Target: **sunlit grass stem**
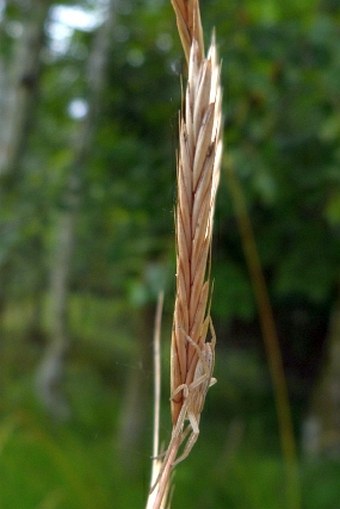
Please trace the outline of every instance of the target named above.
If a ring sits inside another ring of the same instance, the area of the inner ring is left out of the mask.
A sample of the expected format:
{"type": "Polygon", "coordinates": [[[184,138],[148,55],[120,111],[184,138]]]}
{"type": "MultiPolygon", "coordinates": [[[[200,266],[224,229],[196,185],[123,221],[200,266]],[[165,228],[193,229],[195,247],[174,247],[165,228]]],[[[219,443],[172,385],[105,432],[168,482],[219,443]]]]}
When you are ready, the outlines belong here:
{"type": "Polygon", "coordinates": [[[206,56],[204,50],[202,25],[198,0],[172,0],[177,22],[177,26],[187,63],[188,69],[186,86],[179,118],[179,144],[177,162],[177,198],[175,222],[176,262],[176,290],[171,343],[171,395],[172,433],[156,482],[151,486],[150,495],[156,497],[152,509],[160,509],[169,488],[171,472],[176,465],[187,457],[198,438],[200,419],[208,389],[216,381],[213,377],[215,354],[215,336],[210,314],[211,287],[210,274],[211,248],[216,194],[219,181],[222,150],[222,94],[220,82],[220,67],[214,34],[206,56]]]}

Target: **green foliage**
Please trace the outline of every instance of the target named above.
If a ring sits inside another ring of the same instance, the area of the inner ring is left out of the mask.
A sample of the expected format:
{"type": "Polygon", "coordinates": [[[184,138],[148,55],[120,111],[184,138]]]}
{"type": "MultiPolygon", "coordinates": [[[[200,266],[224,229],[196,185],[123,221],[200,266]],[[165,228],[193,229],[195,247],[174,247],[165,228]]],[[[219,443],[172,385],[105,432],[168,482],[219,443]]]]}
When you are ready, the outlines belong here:
{"type": "Polygon", "coordinates": [[[226,263],[215,264],[213,272],[214,282],[214,309],[216,316],[231,319],[236,316],[248,320],[252,317],[253,302],[251,289],[248,277],[235,262],[230,261],[228,264],[226,263]]]}
{"type": "Polygon", "coordinates": [[[276,295],[300,294],[313,301],[324,301],[334,286],[339,249],[339,240],[327,219],[327,197],[331,189],[339,184],[339,171],[335,171],[339,164],[337,127],[339,116],[333,77],[338,74],[336,37],[323,37],[325,29],[329,35],[335,32],[336,18],[310,4],[308,9],[295,12],[294,18],[286,15],[290,7],[298,7],[295,2],[287,2],[282,10],[277,6],[268,12],[262,2],[255,11],[251,2],[239,9],[235,8],[234,14],[240,14],[241,8],[243,19],[228,34],[225,45],[226,51],[225,79],[228,84],[229,104],[227,108],[227,132],[231,157],[237,174],[242,179],[264,266],[269,268],[276,295]]]}
{"type": "MultiPolygon", "coordinates": [[[[340,76],[336,30],[339,13],[326,3],[288,1],[282,5],[277,2],[223,2],[216,0],[202,5],[207,39],[212,25],[216,25],[221,55],[224,61],[223,74],[225,89],[226,143],[228,153],[246,196],[263,264],[274,298],[284,300],[289,294],[298,294],[308,301],[325,303],[334,290],[340,246],[336,230],[338,220],[339,154],[337,143],[339,132],[338,84],[340,76]]],[[[73,273],[73,284],[113,293],[118,290],[129,293],[131,285],[138,287],[146,264],[151,260],[157,260],[168,266],[173,257],[172,243],[177,112],[180,105],[179,88],[180,52],[170,2],[135,3],[119,6],[111,48],[108,79],[96,132],[96,139],[87,167],[82,170],[82,208],[78,223],[78,241],[73,273]]],[[[6,250],[24,252],[24,258],[18,256],[23,273],[31,269],[31,257],[25,253],[49,248],[49,240],[55,225],[54,219],[63,205],[62,195],[73,160],[73,140],[82,123],[69,115],[69,106],[75,99],[87,99],[86,62],[93,35],[90,31],[73,29],[65,49],[58,49],[50,29],[37,114],[37,124],[31,138],[30,150],[25,160],[26,171],[15,212],[21,217],[30,216],[35,227],[20,230],[18,242],[6,250]]],[[[226,321],[239,317],[250,319],[255,313],[227,189],[222,186],[219,198],[217,230],[219,237],[216,275],[215,312],[226,321]]],[[[20,15],[20,10],[9,9],[7,22],[20,15]]],[[[80,6],[92,13],[93,4],[80,1],[80,6]]],[[[10,236],[4,238],[4,246],[12,242],[10,236]]]]}
{"type": "MultiPolygon", "coordinates": [[[[30,306],[12,308],[7,312],[4,335],[3,364],[7,369],[0,371],[3,394],[1,402],[0,449],[0,474],[2,481],[0,504],[2,509],[23,508],[84,509],[99,505],[104,509],[114,506],[136,508],[144,505],[148,487],[151,432],[150,428],[143,444],[132,453],[138,464],[138,471],[132,472],[123,469],[116,431],[122,404],[124,374],[131,363],[131,351],[137,347],[133,335],[135,325],[118,300],[95,299],[89,295],[74,295],[71,301],[70,326],[75,342],[70,354],[64,387],[72,403],[72,418],[67,424],[55,423],[48,418],[32,396],[33,368],[40,354],[37,343],[27,341],[23,332],[31,312],[30,306]]],[[[210,392],[201,423],[201,436],[190,457],[178,467],[175,477],[174,507],[223,509],[227,507],[238,509],[285,509],[284,496],[285,485],[282,460],[279,451],[275,411],[272,405],[270,381],[256,355],[235,350],[219,348],[216,372],[218,382],[210,392]]],[[[300,463],[304,507],[334,509],[339,496],[339,464],[321,460],[315,463],[300,463]]],[[[162,440],[169,434],[169,422],[164,417],[161,432],[162,440]]],[[[162,416],[168,416],[168,399],[165,394],[162,416]]],[[[145,371],[145,382],[149,374],[145,371]]]]}
{"type": "MultiPolygon", "coordinates": [[[[0,471],[2,482],[0,502],[2,508],[23,507],[27,509],[45,508],[64,509],[86,509],[99,504],[104,509],[114,506],[136,508],[144,504],[148,482],[147,455],[143,453],[144,467],[137,477],[123,471],[119,462],[107,416],[117,414],[118,402],[101,396],[106,388],[100,383],[99,391],[94,394],[93,374],[84,386],[84,376],[79,377],[73,388],[76,396],[74,421],[69,426],[57,427],[46,420],[43,414],[26,402],[25,408],[2,421],[0,428],[0,471]],[[105,416],[107,425],[103,429],[101,416],[105,416]],[[84,416],[91,408],[92,412],[90,419],[84,416]]],[[[189,459],[178,468],[176,473],[173,506],[200,509],[224,509],[228,507],[236,509],[285,509],[283,465],[279,455],[261,451],[255,443],[244,442],[244,425],[239,422],[233,430],[230,420],[207,424],[207,416],[204,414],[201,439],[189,459]]],[[[340,494],[338,482],[339,464],[323,461],[301,464],[301,473],[304,507],[335,509],[340,494]]],[[[262,427],[262,436],[266,433],[262,427]]]]}

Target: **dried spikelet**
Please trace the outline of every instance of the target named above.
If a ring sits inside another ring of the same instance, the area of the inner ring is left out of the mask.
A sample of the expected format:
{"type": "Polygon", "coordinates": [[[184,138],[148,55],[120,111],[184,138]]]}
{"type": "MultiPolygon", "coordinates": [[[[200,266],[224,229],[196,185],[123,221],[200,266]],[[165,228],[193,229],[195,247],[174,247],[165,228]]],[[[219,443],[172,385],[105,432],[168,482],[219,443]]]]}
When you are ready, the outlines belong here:
{"type": "Polygon", "coordinates": [[[219,181],[222,150],[221,122],[222,114],[222,95],[220,81],[220,71],[214,35],[206,58],[204,54],[203,34],[198,0],[171,0],[176,16],[178,29],[188,65],[188,78],[183,109],[180,113],[179,126],[179,147],[177,167],[176,246],[176,295],[171,346],[171,404],[173,428],[171,438],[156,480],[150,490],[148,508],[161,509],[164,505],[169,487],[171,472],[174,466],[187,457],[198,437],[200,417],[208,389],[214,382],[213,378],[215,338],[206,343],[209,327],[214,335],[210,317],[210,256],[216,193],[219,181]]]}
{"type": "Polygon", "coordinates": [[[202,25],[199,4],[199,0],[171,0],[176,16],[178,30],[187,62],[189,62],[190,56],[190,50],[192,45],[192,41],[196,40],[198,44],[198,60],[201,61],[204,56],[204,46],[202,25]]]}
{"type": "Polygon", "coordinates": [[[182,391],[176,393],[176,389],[183,384],[189,386],[192,382],[198,360],[198,351],[186,337],[191,338],[201,351],[207,336],[210,320],[208,305],[210,289],[208,269],[211,244],[216,193],[219,180],[222,147],[221,134],[221,105],[220,66],[217,60],[216,45],[214,35],[207,57],[202,59],[199,44],[194,38],[191,48],[184,110],[180,114],[178,169],[178,198],[176,214],[177,269],[177,288],[172,336],[171,381],[172,405],[172,420],[175,425],[182,406],[184,396],[182,391]]]}

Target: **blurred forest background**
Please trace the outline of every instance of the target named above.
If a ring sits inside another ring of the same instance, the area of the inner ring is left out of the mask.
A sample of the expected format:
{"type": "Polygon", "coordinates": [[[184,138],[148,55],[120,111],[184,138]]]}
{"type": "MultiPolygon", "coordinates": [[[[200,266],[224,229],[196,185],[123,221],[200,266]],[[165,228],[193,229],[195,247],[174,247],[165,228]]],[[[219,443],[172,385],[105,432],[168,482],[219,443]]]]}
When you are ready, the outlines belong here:
{"type": "MultiPolygon", "coordinates": [[[[170,430],[168,382],[168,359],[174,289],[174,254],[175,152],[183,59],[170,0],[0,0],[0,465],[0,508],[7,509],[143,508],[149,484],[152,425],[152,333],[157,293],[164,288],[162,439],[167,440],[170,430]]],[[[217,208],[212,273],[215,281],[212,312],[218,336],[216,375],[218,383],[209,393],[201,425],[201,436],[190,457],[176,471],[173,508],[217,509],[287,509],[283,463],[273,391],[252,286],[244,255],[227,168],[232,168],[245,197],[277,325],[289,391],[299,457],[302,509],[340,509],[340,304],[339,281],[340,239],[340,4],[335,0],[207,0],[201,2],[207,42],[215,25],[223,67],[225,131],[225,156],[217,208]]]]}

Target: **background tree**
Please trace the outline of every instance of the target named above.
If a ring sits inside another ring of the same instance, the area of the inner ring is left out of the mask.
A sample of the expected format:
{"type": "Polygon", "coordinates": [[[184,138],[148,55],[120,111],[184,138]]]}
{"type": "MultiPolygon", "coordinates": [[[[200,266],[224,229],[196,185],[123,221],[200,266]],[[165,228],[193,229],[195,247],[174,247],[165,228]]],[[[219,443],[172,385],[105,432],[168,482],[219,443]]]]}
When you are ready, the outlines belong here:
{"type": "Polygon", "coordinates": [[[86,170],[90,160],[96,126],[101,107],[101,98],[105,84],[107,63],[115,17],[116,0],[112,0],[104,12],[104,21],[101,27],[95,35],[89,55],[86,76],[86,86],[83,118],[75,136],[72,149],[74,151],[73,160],[66,175],[65,186],[60,199],[61,205],[54,229],[55,238],[54,242],[50,275],[49,344],[37,374],[37,382],[38,394],[51,414],[58,418],[65,419],[69,414],[69,409],[61,388],[63,377],[65,357],[70,347],[67,312],[70,288],[70,277],[73,260],[74,247],[76,234],[76,223],[79,210],[83,183],[86,177],[86,170]]]}
{"type": "Polygon", "coordinates": [[[24,162],[28,146],[31,130],[36,120],[37,104],[39,91],[41,64],[41,54],[44,43],[44,28],[50,5],[50,1],[32,0],[3,8],[4,44],[2,48],[2,62],[3,74],[1,95],[2,111],[2,122],[0,144],[0,184],[1,216],[0,224],[2,243],[0,266],[0,314],[5,306],[9,289],[7,284],[10,279],[9,275],[13,269],[13,256],[19,240],[23,233],[25,195],[23,182],[24,178],[24,162]],[[6,25],[12,31],[13,42],[6,32],[6,25]]]}

